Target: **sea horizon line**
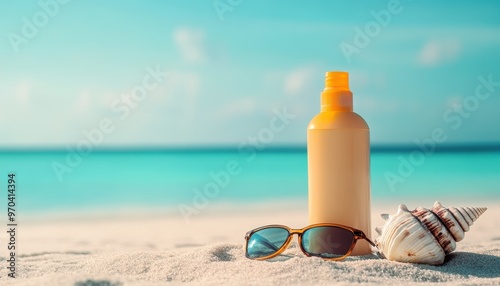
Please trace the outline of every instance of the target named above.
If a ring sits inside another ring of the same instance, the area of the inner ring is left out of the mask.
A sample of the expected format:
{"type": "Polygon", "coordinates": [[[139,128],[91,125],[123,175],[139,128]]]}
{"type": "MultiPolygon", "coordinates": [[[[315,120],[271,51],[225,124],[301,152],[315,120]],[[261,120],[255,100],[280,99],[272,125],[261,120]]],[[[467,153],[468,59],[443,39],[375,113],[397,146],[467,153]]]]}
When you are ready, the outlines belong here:
{"type": "MultiPolygon", "coordinates": [[[[398,153],[411,152],[417,150],[425,152],[453,153],[478,152],[500,152],[500,143],[476,143],[474,144],[438,144],[422,146],[415,144],[370,144],[370,151],[373,153],[398,153]]],[[[174,145],[168,146],[117,146],[101,147],[93,149],[91,153],[188,153],[230,153],[239,152],[238,146],[226,145],[190,145],[186,146],[174,145]]],[[[0,147],[0,153],[62,153],[77,149],[69,144],[68,147],[0,147]]],[[[304,144],[291,145],[277,145],[265,146],[261,149],[254,147],[258,152],[267,153],[307,153],[307,146],[304,144]]],[[[252,147],[248,145],[246,148],[252,147]]]]}

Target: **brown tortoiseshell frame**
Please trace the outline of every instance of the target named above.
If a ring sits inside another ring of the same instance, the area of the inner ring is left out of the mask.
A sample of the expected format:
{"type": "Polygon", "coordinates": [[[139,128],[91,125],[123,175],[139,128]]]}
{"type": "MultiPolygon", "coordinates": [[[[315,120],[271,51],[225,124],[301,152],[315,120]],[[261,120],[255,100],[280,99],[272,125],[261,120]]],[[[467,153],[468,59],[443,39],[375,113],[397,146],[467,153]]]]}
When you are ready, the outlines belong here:
{"type": "Polygon", "coordinates": [[[374,247],[376,247],[374,243],[360,230],[347,226],[339,224],[327,223],[320,223],[314,224],[301,229],[292,229],[286,226],[282,225],[268,225],[257,228],[250,231],[246,233],[245,238],[246,242],[245,249],[245,254],[247,258],[258,260],[263,260],[272,258],[277,256],[283,252],[288,246],[294,234],[298,234],[299,245],[302,252],[309,257],[313,256],[303,249],[302,242],[302,234],[307,230],[317,227],[322,227],[329,226],[338,227],[349,231],[353,233],[354,238],[348,251],[345,255],[340,257],[330,258],[320,257],[326,260],[341,260],[345,258],[350,255],[356,244],[357,240],[364,239],[370,243],[374,247]],[[248,255],[248,244],[250,236],[254,233],[261,230],[265,229],[268,228],[282,228],[287,230],[289,234],[285,242],[282,247],[278,249],[275,253],[267,256],[255,258],[250,258],[248,255]]]}

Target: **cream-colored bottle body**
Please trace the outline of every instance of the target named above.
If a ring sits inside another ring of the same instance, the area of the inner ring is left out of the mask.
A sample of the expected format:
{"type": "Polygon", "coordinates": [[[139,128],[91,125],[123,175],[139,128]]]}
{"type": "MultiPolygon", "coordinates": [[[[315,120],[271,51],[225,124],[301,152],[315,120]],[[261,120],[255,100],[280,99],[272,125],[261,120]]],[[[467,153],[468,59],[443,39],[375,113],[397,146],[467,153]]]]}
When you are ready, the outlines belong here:
{"type": "MultiPolygon", "coordinates": [[[[360,229],[371,239],[370,194],[370,159],[369,128],[365,121],[357,114],[352,111],[352,93],[343,91],[331,93],[323,92],[322,103],[322,111],[312,119],[308,127],[307,136],[308,170],[309,220],[311,224],[318,223],[336,223],[360,229]]],[[[356,246],[351,255],[365,255],[371,253],[370,245],[364,240],[358,240],[356,246]]]]}
{"type": "MultiPolygon", "coordinates": [[[[307,138],[308,156],[309,223],[337,223],[353,227],[361,230],[370,238],[370,165],[369,130],[363,120],[364,126],[357,128],[342,128],[338,126],[331,129],[317,129],[315,125],[311,124],[308,130],[307,138]]],[[[364,240],[358,240],[356,247],[351,255],[361,255],[371,253],[369,244],[364,240]]],[[[352,112],[343,112],[342,118],[355,116],[362,120],[359,116],[352,112]]]]}

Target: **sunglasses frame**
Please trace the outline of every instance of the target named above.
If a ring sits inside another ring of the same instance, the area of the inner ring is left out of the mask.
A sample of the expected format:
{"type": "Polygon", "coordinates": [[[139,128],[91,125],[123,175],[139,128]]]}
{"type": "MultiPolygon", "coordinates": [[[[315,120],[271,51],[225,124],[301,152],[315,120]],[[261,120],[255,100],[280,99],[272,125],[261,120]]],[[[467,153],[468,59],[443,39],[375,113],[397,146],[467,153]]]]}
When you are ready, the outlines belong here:
{"type": "Polygon", "coordinates": [[[361,230],[351,227],[339,224],[329,223],[317,223],[305,227],[301,229],[293,229],[287,226],[274,224],[260,227],[247,232],[245,236],[246,243],[245,246],[245,256],[250,259],[259,260],[263,260],[270,259],[279,255],[287,249],[291,241],[294,234],[298,235],[299,246],[301,250],[306,256],[310,257],[314,256],[305,251],[302,244],[302,236],[304,232],[310,229],[318,227],[336,227],[344,229],[351,232],[354,238],[348,251],[344,256],[331,258],[327,257],[315,256],[327,260],[335,261],[338,260],[342,260],[349,256],[354,248],[356,243],[359,239],[363,239],[367,241],[371,246],[376,247],[376,246],[361,230]],[[288,236],[286,240],[282,246],[275,252],[269,255],[255,258],[249,257],[248,252],[248,246],[250,237],[255,233],[259,231],[268,228],[280,228],[284,229],[288,231],[288,236]]]}

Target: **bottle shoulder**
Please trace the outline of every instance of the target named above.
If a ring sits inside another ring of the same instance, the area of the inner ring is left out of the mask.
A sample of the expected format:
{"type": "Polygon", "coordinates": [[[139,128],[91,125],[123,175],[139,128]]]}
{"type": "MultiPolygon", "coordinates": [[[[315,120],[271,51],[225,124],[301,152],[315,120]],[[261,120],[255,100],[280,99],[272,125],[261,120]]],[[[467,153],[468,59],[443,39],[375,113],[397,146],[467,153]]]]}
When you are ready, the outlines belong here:
{"type": "Polygon", "coordinates": [[[308,126],[308,130],[323,129],[361,129],[370,130],[365,120],[361,116],[354,112],[346,111],[325,111],[318,114],[311,120],[308,126]]]}

